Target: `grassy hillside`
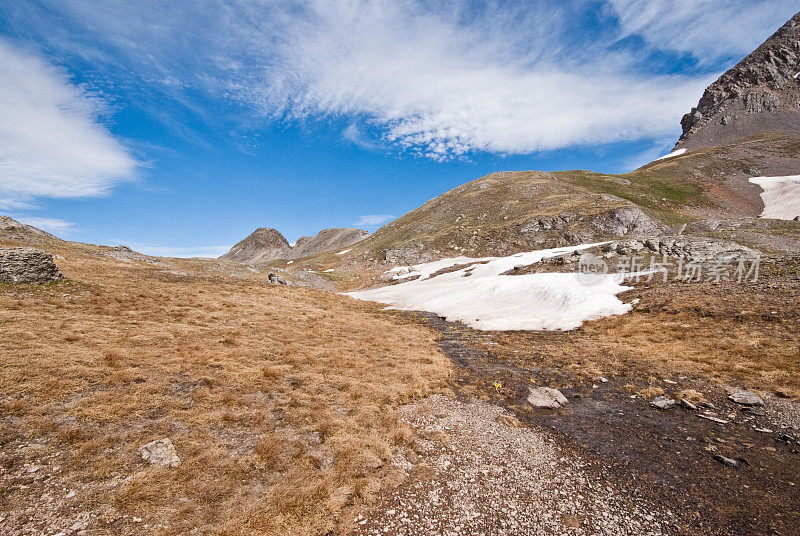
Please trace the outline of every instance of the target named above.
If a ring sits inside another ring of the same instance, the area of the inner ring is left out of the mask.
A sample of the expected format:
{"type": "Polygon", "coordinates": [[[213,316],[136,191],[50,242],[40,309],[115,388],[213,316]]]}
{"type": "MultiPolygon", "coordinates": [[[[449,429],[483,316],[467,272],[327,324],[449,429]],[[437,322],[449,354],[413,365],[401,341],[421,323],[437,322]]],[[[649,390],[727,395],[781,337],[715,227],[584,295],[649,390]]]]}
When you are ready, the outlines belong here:
{"type": "Polygon", "coordinates": [[[459,254],[474,256],[511,253],[536,247],[549,247],[620,237],[594,224],[597,218],[603,218],[619,207],[636,207],[666,228],[704,219],[756,217],[761,212],[760,189],[746,181],[750,176],[800,173],[800,140],[776,132],[751,137],[730,145],[698,150],[648,164],[632,172],[618,175],[579,170],[552,172],[519,171],[494,173],[462,185],[439,196],[383,227],[367,239],[357,244],[347,257],[376,262],[416,259],[423,260],[459,254]],[[547,219],[561,217],[565,220],[552,227],[547,219]],[[530,228],[544,218],[538,229],[530,228]]]}

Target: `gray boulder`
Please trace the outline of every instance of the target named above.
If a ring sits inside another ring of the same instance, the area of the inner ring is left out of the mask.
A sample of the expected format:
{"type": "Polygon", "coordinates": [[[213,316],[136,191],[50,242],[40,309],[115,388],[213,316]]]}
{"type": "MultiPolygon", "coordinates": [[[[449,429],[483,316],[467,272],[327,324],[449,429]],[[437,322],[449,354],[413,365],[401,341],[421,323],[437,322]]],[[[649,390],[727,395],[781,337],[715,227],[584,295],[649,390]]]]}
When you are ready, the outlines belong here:
{"type": "Polygon", "coordinates": [[[739,390],[730,395],[728,398],[732,401],[739,404],[747,406],[763,406],[764,402],[762,398],[750,391],[746,390],[739,390]]]}
{"type": "Polygon", "coordinates": [[[286,281],[282,278],[279,276],[273,273],[269,273],[268,278],[271,284],[272,283],[276,284],[287,285],[286,281]]]}
{"type": "Polygon", "coordinates": [[[533,407],[553,409],[558,409],[567,404],[568,400],[559,390],[548,387],[540,387],[538,388],[529,388],[529,395],[527,400],[533,407]]]}
{"type": "Polygon", "coordinates": [[[45,251],[29,247],[19,247],[21,248],[0,249],[0,282],[13,283],[43,283],[61,280],[65,277],[55,264],[53,255],[45,251]]]}
{"type": "Polygon", "coordinates": [[[661,410],[667,410],[671,408],[675,405],[676,401],[665,396],[657,396],[652,400],[650,404],[654,407],[661,410]]]}

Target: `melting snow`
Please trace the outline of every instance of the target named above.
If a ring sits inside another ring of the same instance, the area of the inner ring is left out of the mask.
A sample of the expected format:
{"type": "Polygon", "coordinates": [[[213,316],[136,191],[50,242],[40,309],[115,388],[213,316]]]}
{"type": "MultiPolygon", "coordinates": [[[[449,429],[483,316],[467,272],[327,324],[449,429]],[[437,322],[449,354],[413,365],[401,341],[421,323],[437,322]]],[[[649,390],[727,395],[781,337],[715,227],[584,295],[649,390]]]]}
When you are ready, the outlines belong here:
{"type": "Polygon", "coordinates": [[[655,160],[656,161],[665,159],[678,156],[683,154],[687,151],[684,147],[668,154],[660,157],[655,160]]]}
{"type": "Polygon", "coordinates": [[[321,272],[325,273],[332,272],[335,270],[332,268],[324,270],[321,272]]]}
{"type": "Polygon", "coordinates": [[[762,177],[753,177],[748,180],[761,187],[763,191],[761,197],[765,206],[760,217],[777,219],[790,220],[800,215],[800,175],[796,176],[762,177]]]}
{"type": "Polygon", "coordinates": [[[490,257],[479,259],[459,257],[405,267],[395,268],[386,273],[399,280],[419,274],[418,279],[380,288],[349,293],[350,297],[383,303],[397,309],[428,311],[442,316],[451,321],[461,321],[477,329],[490,330],[567,330],[576,328],[586,321],[628,312],[632,306],[619,300],[616,295],[632,287],[621,286],[618,276],[611,274],[579,277],[577,273],[543,273],[519,275],[500,275],[518,266],[526,266],[547,258],[590,247],[596,244],[535,251],[504,257],[490,257]],[[440,269],[466,264],[464,268],[432,277],[440,269]]]}
{"type": "Polygon", "coordinates": [[[335,255],[342,255],[347,253],[351,251],[352,248],[348,249],[346,249],[339,252],[335,253],[335,255]]]}

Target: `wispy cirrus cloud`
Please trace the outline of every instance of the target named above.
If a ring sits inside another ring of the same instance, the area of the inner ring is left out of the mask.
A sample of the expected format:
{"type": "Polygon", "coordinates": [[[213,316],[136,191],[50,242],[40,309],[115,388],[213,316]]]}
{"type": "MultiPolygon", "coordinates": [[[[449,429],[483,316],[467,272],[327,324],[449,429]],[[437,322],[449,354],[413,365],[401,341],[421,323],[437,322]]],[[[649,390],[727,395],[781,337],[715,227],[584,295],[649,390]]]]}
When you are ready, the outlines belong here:
{"type": "MultiPolygon", "coordinates": [[[[77,28],[68,33],[40,21],[41,38],[96,65],[109,65],[119,73],[136,73],[140,83],[156,84],[167,94],[190,103],[186,90],[207,92],[231,105],[241,106],[249,122],[305,122],[340,118],[366,123],[383,147],[436,159],[447,159],[478,151],[502,154],[524,154],[574,146],[675,136],[681,115],[697,101],[705,87],[719,72],[710,67],[680,75],[647,70],[636,44],[620,45],[626,36],[638,36],[650,50],[679,51],[715,59],[748,50],[786,19],[789,0],[771,1],[753,0],[764,9],[750,9],[744,0],[653,1],[633,0],[579,0],[563,3],[535,0],[525,3],[494,1],[464,3],[456,0],[431,3],[420,0],[278,0],[260,3],[243,0],[211,0],[201,3],[151,2],[145,11],[137,2],[98,3],[87,0],[43,0],[49,12],[57,13],[77,28]]],[[[342,135],[367,149],[374,141],[359,137],[358,127],[348,128],[342,135]]],[[[17,13],[28,21],[42,16],[31,10],[17,13]]]]}
{"type": "Polygon", "coordinates": [[[395,218],[393,215],[385,214],[374,214],[372,215],[361,215],[358,221],[354,223],[357,226],[372,226],[381,225],[390,221],[395,218]]]}
{"type": "Polygon", "coordinates": [[[379,145],[367,137],[361,130],[356,123],[352,123],[343,130],[342,134],[343,138],[355,145],[363,149],[371,150],[375,150],[379,149],[379,145]]]}
{"type": "Polygon", "coordinates": [[[110,133],[101,120],[102,103],[71,83],[66,76],[38,55],[20,49],[0,38],[0,148],[0,206],[6,209],[29,208],[36,197],[68,198],[104,195],[115,183],[132,178],[137,162],[110,133]]]}
{"type": "Polygon", "coordinates": [[[636,35],[656,49],[676,51],[693,55],[702,63],[710,63],[722,58],[747,54],[769,37],[778,27],[800,9],[800,4],[794,0],[607,0],[611,10],[618,18],[621,29],[621,37],[636,35]]]}
{"type": "Polygon", "coordinates": [[[75,230],[75,224],[72,222],[57,218],[27,216],[17,217],[19,222],[56,234],[67,234],[70,232],[75,230]]]}

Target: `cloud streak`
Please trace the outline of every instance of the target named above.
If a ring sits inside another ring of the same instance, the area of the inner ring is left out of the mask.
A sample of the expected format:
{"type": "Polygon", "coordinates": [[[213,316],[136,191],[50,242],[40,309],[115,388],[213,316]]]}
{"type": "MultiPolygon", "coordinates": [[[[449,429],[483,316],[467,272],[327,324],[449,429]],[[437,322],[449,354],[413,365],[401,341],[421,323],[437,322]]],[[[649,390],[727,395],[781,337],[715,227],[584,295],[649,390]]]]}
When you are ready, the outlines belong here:
{"type": "Polygon", "coordinates": [[[652,47],[663,50],[669,50],[692,55],[704,64],[728,57],[738,57],[750,52],[759,45],[800,8],[795,0],[608,0],[609,8],[618,19],[621,27],[621,37],[635,35],[640,37],[652,47]]]}
{"type": "Polygon", "coordinates": [[[357,226],[372,226],[381,225],[395,218],[393,215],[385,214],[379,214],[377,215],[361,215],[358,221],[354,224],[357,226]]]}
{"type": "MultiPolygon", "coordinates": [[[[66,51],[78,50],[82,60],[109,65],[119,73],[137,72],[141,83],[154,84],[177,100],[188,103],[187,91],[201,90],[229,104],[241,106],[251,125],[256,121],[308,123],[342,118],[365,127],[381,139],[366,140],[355,125],[347,128],[342,135],[365,150],[374,145],[439,160],[462,157],[476,151],[504,154],[521,154],[585,145],[675,136],[680,117],[697,101],[706,85],[719,74],[708,67],[682,75],[648,71],[640,49],[691,54],[705,62],[749,50],[786,18],[785,12],[795,0],[773,0],[768,10],[766,0],[752,0],[764,9],[744,9],[744,0],[698,0],[694,2],[659,0],[577,0],[566,4],[541,0],[522,3],[495,1],[468,3],[452,0],[430,4],[421,0],[276,0],[265,2],[208,0],[202,3],[151,2],[144,11],[138,3],[98,3],[85,0],[45,0],[50,10],[78,27],[73,33],[52,32],[52,24],[39,20],[41,38],[66,51]],[[77,35],[92,35],[91,41],[75,45],[77,35]],[[633,35],[645,44],[620,44],[633,35]]],[[[24,12],[18,16],[35,20],[36,12],[24,12]]]]}
{"type": "Polygon", "coordinates": [[[38,56],[23,51],[0,39],[0,163],[0,206],[7,208],[25,208],[33,198],[42,196],[64,198],[102,195],[118,182],[132,177],[137,163],[126,150],[108,131],[100,121],[101,103],[70,83],[65,76],[38,56]]]}
{"type": "Polygon", "coordinates": [[[17,218],[20,222],[55,234],[64,233],[68,233],[75,230],[75,223],[56,218],[26,216],[17,218]]]}

